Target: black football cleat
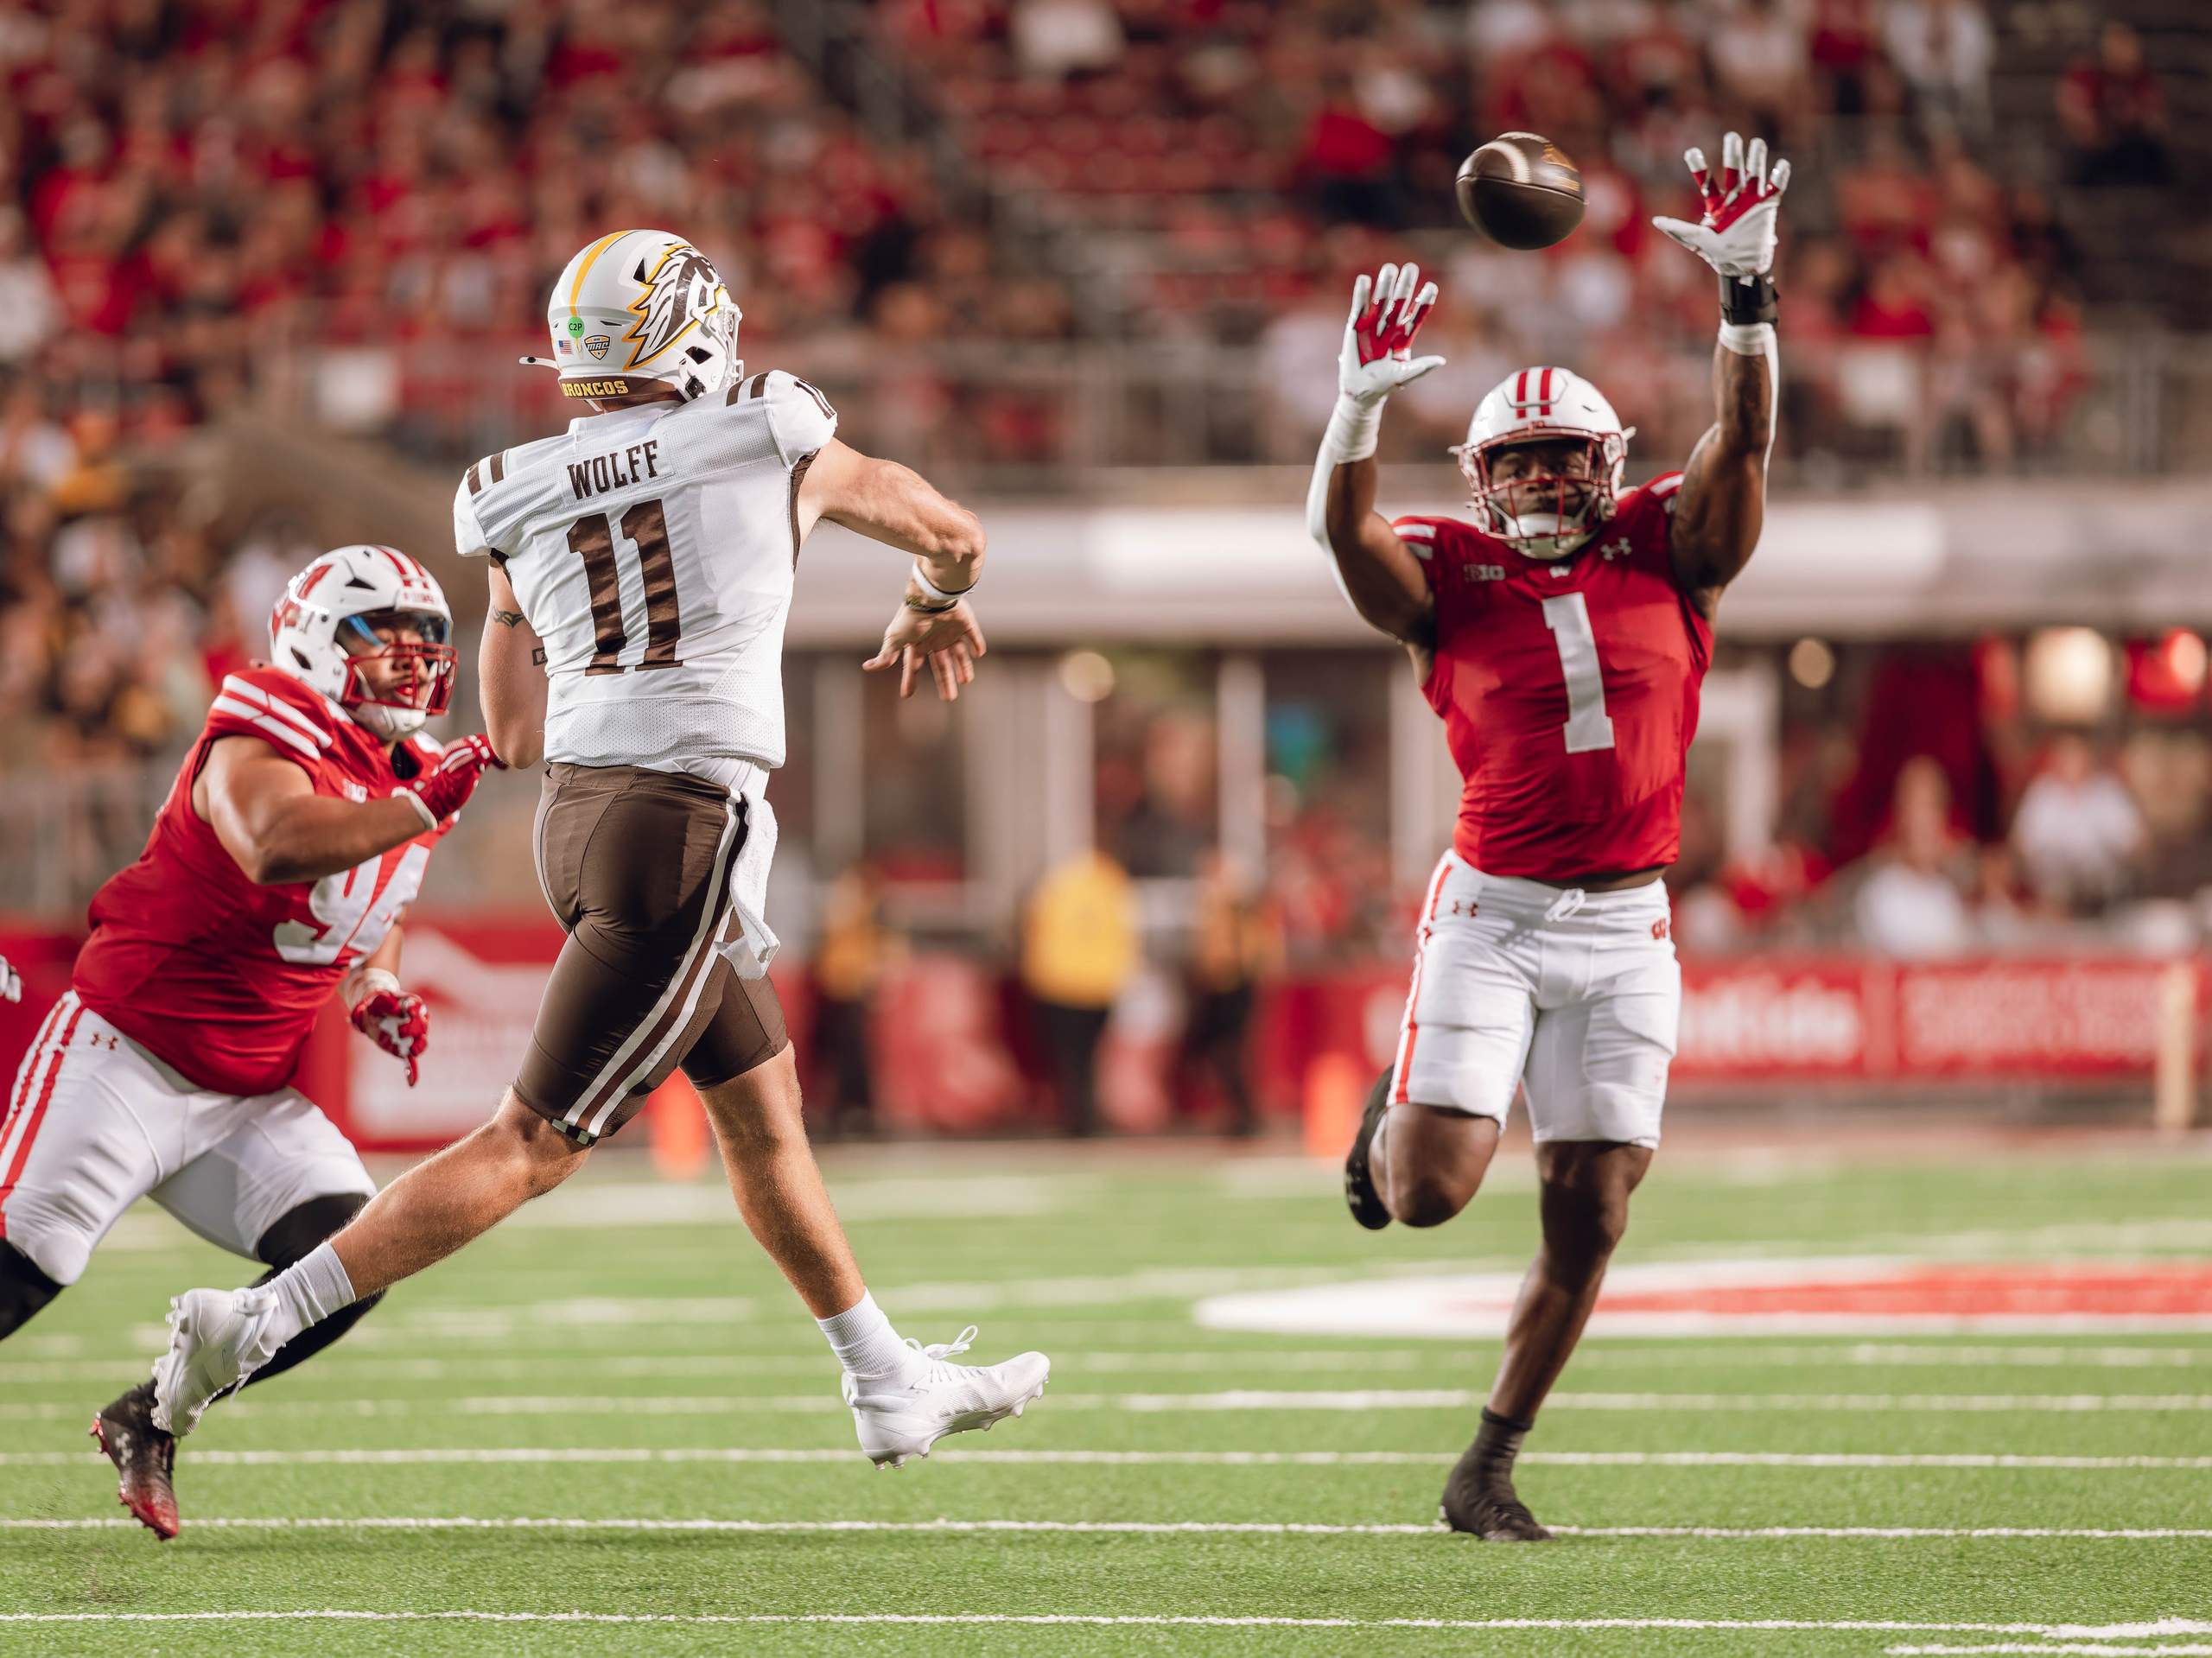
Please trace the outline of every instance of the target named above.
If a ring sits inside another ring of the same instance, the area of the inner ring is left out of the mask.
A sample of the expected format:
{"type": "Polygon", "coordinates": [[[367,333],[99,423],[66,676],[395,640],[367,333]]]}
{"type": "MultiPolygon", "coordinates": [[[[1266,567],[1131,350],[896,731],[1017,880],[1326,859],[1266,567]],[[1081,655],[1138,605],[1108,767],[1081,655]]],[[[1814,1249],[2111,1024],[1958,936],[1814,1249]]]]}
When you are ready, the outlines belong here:
{"type": "Polygon", "coordinates": [[[1393,1218],[1374,1184],[1369,1164],[1369,1148],[1389,1107],[1391,1071],[1386,1070],[1377,1080],[1368,1097],[1360,1125],[1344,1163],[1344,1196],[1352,1217],[1361,1227],[1375,1231],[1387,1227],[1393,1218]]]}
{"type": "Polygon", "coordinates": [[[1494,1471],[1485,1475],[1478,1470],[1471,1449],[1456,1465],[1446,1483],[1440,1506],[1440,1520],[1452,1531],[1471,1535],[1485,1541],[1541,1541],[1552,1540],[1553,1534],[1541,1525],[1517,1496],[1509,1477],[1494,1471]]]}
{"type": "Polygon", "coordinates": [[[133,1515],[163,1540],[175,1539],[181,1527],[172,1482],[176,1443],[175,1437],[153,1424],[154,1386],[150,1380],[121,1395],[96,1415],[90,1432],[119,1473],[118,1500],[133,1515]]]}

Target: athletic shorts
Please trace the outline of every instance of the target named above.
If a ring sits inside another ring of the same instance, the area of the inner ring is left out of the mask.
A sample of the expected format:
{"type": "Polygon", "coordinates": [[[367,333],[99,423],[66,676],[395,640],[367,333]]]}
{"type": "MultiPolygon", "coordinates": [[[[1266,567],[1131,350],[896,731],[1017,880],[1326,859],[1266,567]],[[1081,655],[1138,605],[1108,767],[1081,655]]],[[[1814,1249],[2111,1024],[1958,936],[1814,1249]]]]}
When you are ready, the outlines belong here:
{"type": "Polygon", "coordinates": [[[717,948],[739,927],[729,886],[748,828],[746,800],[702,778],[629,766],[596,767],[556,763],[547,767],[534,836],[539,879],[553,913],[569,935],[549,977],[528,1051],[513,1087],[520,1100],[586,1146],[619,1129],[680,1064],[696,1087],[712,1087],[753,1070],[782,1051],[788,1040],[779,1001],[768,980],[742,981],[717,948]]]}
{"type": "Polygon", "coordinates": [[[1485,874],[1448,853],[1430,881],[1419,932],[1414,974],[1392,1076],[1392,1103],[1413,1103],[1506,1121],[1517,1089],[1525,1083],[1534,1139],[1611,1141],[1656,1147],[1680,1019],[1681,975],[1671,937],[1669,902],[1662,882],[1599,893],[1485,874]]]}
{"type": "Polygon", "coordinates": [[[17,1072],[0,1130],[0,1234],[62,1286],[76,1282],[98,1242],[135,1201],[147,1196],[199,1236],[243,1257],[256,1258],[258,1242],[270,1226],[305,1202],[330,1194],[373,1195],[376,1189],[352,1145],[315,1105],[292,1088],[244,1098],[200,1089],[82,1004],[73,990],[53,1008],[17,1072]]]}

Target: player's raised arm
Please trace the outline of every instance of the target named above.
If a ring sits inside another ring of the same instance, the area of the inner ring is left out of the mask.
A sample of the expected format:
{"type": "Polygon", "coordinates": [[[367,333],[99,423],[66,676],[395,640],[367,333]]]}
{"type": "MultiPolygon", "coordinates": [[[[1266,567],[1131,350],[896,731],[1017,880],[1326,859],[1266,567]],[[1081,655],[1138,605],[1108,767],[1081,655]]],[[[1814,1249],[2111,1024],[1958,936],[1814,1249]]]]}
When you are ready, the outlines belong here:
{"type": "Polygon", "coordinates": [[[1693,450],[1673,505],[1669,546],[1676,581],[1709,619],[1722,591],[1747,565],[1762,532],[1768,462],[1774,436],[1778,381],[1776,289],[1771,278],[1780,199],[1789,178],[1789,163],[1777,159],[1770,173],[1766,143],[1755,138],[1746,150],[1739,134],[1727,133],[1719,175],[1708,170],[1703,153],[1694,148],[1685,155],[1703,199],[1703,214],[1696,224],[1661,217],[1652,223],[1716,270],[1719,278],[1721,320],[1713,365],[1717,419],[1693,450]]]}
{"type": "Polygon", "coordinates": [[[1442,365],[1442,357],[1410,358],[1410,343],[1438,298],[1434,283],[1421,286],[1419,267],[1385,264],[1374,278],[1357,277],[1339,359],[1339,395],[1319,451],[1307,501],[1308,531],[1331,558],[1341,591],[1361,619],[1389,636],[1422,649],[1432,644],[1434,599],[1421,565],[1374,506],[1378,468],[1374,457],[1383,404],[1390,392],[1442,365]]]}
{"type": "Polygon", "coordinates": [[[544,651],[539,637],[525,619],[505,572],[495,561],[488,570],[489,608],[480,651],[480,695],[492,746],[507,765],[518,768],[535,766],[543,756],[544,721],[548,695],[544,651]]]}
{"type": "Polygon", "coordinates": [[[948,499],[912,469],[893,461],[867,456],[834,438],[824,443],[806,469],[798,495],[798,528],[801,538],[823,518],[915,556],[901,607],[887,630],[880,651],[862,665],[869,672],[899,667],[901,697],[912,695],[919,670],[926,661],[943,700],[957,700],[960,687],[973,681],[976,662],[987,649],[979,624],[964,598],[979,580],[985,553],[985,534],[977,516],[948,499]]]}

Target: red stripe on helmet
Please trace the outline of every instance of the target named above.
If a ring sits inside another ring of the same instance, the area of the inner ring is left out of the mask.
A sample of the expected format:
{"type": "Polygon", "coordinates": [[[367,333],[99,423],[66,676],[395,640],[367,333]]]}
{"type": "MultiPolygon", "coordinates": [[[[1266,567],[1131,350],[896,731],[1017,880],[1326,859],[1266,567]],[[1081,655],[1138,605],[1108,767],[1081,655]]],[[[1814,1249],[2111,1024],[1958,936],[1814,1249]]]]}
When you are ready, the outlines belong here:
{"type": "Polygon", "coordinates": [[[1538,396],[1540,417],[1548,418],[1551,416],[1552,385],[1554,371],[1547,366],[1542,371],[1538,396]]]}
{"type": "Polygon", "coordinates": [[[1516,410],[1525,409],[1527,403],[1528,371],[1524,370],[1517,373],[1515,390],[1511,400],[1516,410]]]}

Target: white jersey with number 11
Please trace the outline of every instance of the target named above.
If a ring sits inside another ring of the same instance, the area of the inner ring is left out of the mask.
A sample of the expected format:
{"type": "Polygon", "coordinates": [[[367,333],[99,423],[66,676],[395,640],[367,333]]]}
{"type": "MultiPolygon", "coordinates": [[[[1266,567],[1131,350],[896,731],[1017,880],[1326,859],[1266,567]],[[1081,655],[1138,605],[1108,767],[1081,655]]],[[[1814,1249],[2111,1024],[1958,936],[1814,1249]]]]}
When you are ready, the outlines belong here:
{"type": "Polygon", "coordinates": [[[455,546],[463,556],[490,556],[501,563],[525,618],[543,643],[549,685],[544,753],[548,761],[678,771],[685,759],[730,758],[779,767],[785,757],[780,654],[800,537],[797,497],[808,463],[836,432],[836,414],[818,391],[785,373],[772,371],[737,378],[727,393],[682,404],[658,403],[572,421],[566,433],[486,457],[467,469],[454,499],[455,546]]]}

